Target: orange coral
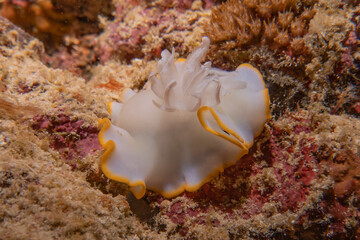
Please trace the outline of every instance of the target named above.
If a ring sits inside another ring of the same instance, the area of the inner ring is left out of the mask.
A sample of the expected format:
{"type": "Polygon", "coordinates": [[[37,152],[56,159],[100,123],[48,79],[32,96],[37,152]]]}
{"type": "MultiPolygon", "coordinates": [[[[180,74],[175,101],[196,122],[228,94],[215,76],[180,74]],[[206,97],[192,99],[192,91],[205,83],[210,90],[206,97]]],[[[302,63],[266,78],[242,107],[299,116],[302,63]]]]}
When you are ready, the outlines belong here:
{"type": "MultiPolygon", "coordinates": [[[[244,45],[260,43],[268,45],[274,49],[291,47],[292,39],[302,37],[307,31],[309,22],[314,15],[314,11],[313,6],[316,1],[309,1],[289,0],[228,0],[228,1],[213,9],[210,19],[210,23],[205,28],[205,35],[209,36],[212,42],[216,42],[226,49],[237,47],[243,47],[244,45]],[[260,37],[260,32],[265,33],[260,37]]],[[[293,52],[299,52],[298,50],[293,52]]]]}

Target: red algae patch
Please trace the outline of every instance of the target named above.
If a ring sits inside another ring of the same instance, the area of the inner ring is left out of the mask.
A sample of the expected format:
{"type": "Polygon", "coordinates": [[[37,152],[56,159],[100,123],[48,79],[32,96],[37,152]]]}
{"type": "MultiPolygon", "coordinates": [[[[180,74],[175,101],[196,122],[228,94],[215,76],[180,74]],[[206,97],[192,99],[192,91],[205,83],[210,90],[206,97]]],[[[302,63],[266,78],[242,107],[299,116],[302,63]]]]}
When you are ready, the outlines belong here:
{"type": "Polygon", "coordinates": [[[47,133],[50,140],[50,147],[59,152],[64,159],[68,160],[68,163],[74,168],[79,167],[74,164],[73,160],[86,157],[89,154],[93,154],[97,151],[102,150],[101,146],[98,140],[98,134],[99,130],[93,126],[86,126],[83,120],[71,119],[70,117],[63,114],[60,114],[56,116],[37,116],[33,118],[33,122],[32,126],[35,130],[47,133]]]}

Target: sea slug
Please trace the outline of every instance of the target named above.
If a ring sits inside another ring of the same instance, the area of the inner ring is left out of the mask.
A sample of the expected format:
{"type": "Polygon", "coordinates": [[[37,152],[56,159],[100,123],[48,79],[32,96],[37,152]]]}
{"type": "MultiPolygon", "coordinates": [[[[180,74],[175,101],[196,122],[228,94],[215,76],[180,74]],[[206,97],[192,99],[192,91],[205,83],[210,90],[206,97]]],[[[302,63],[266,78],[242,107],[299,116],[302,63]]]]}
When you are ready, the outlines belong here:
{"type": "Polygon", "coordinates": [[[146,192],[146,188],[160,193],[167,198],[173,197],[185,191],[195,191],[215,176],[225,168],[233,164],[248,152],[253,143],[254,138],[261,133],[265,122],[270,116],[268,91],[258,70],[248,64],[242,64],[234,72],[227,72],[211,67],[211,63],[207,62],[202,65],[201,61],[209,49],[210,42],[209,38],[203,37],[201,46],[188,56],[188,58],[175,60],[175,52],[162,51],[161,58],[157,66],[157,73],[153,72],[149,77],[150,87],[136,93],[129,89],[124,95],[123,103],[109,103],[111,119],[99,119],[102,126],[98,139],[105,150],[101,160],[101,167],[105,175],[110,178],[128,184],[135,197],[142,198],[146,192]]]}

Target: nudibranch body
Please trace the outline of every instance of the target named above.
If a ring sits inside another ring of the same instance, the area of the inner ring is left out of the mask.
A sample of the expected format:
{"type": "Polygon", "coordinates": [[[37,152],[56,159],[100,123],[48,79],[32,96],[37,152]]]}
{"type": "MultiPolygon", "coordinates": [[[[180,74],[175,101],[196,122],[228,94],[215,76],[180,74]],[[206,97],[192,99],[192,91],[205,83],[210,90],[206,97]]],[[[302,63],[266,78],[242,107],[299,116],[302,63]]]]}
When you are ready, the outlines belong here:
{"type": "Polygon", "coordinates": [[[137,198],[143,197],[147,188],[158,192],[167,197],[173,197],[185,191],[195,191],[214,176],[225,168],[233,164],[249,151],[254,139],[261,132],[266,119],[270,118],[269,105],[269,95],[259,71],[248,64],[242,64],[234,72],[227,72],[211,67],[211,63],[207,62],[202,65],[201,60],[207,52],[210,42],[208,38],[204,36],[201,46],[194,51],[188,58],[175,61],[174,56],[174,48],[171,53],[165,49],[161,54],[162,57],[157,66],[157,73],[152,73],[149,78],[151,87],[136,93],[129,89],[124,95],[123,103],[110,103],[111,122],[107,119],[101,119],[102,128],[99,135],[100,144],[106,149],[101,161],[101,167],[105,175],[110,178],[128,184],[130,189],[137,198]]]}

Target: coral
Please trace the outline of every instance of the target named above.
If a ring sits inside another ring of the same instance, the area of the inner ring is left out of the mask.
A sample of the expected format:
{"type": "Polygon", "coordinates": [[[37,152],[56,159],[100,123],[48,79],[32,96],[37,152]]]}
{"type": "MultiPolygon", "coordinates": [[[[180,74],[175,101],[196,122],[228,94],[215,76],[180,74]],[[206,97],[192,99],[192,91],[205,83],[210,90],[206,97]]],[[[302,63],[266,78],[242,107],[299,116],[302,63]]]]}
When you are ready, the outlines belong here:
{"type": "Polygon", "coordinates": [[[276,0],[268,1],[262,0],[258,1],[252,0],[230,0],[213,9],[210,19],[210,23],[205,28],[205,35],[209,36],[212,42],[220,44],[222,48],[226,49],[239,48],[244,48],[248,45],[265,44],[274,49],[286,49],[294,55],[306,54],[306,48],[302,47],[303,43],[298,39],[303,37],[308,30],[309,23],[315,13],[313,6],[316,1],[304,2],[293,0],[276,0]]]}

